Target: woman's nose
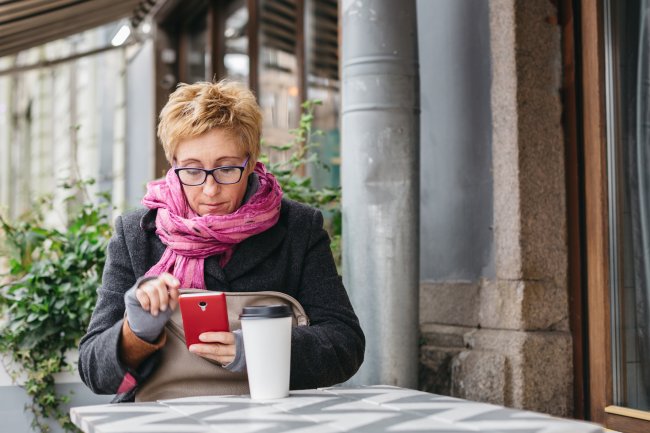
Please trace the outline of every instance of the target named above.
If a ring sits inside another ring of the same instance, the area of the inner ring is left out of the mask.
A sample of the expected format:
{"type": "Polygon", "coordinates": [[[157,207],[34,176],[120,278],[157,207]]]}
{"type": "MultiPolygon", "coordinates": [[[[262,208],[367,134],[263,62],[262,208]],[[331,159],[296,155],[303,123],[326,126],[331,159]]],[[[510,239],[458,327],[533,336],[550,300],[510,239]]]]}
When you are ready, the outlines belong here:
{"type": "Polygon", "coordinates": [[[206,181],[203,185],[203,193],[208,196],[214,196],[218,194],[220,190],[221,186],[219,183],[217,183],[213,176],[214,175],[208,175],[206,181]]]}

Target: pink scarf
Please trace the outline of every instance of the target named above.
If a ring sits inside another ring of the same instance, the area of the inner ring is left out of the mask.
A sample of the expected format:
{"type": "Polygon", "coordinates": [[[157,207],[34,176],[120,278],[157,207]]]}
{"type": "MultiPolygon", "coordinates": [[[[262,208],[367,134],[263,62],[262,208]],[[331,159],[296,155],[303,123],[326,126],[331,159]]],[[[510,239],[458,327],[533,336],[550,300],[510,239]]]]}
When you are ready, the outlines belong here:
{"type": "Polygon", "coordinates": [[[282,195],[282,190],[274,176],[268,172],[263,164],[258,162],[254,170],[259,179],[259,188],[248,201],[233,213],[220,216],[209,215],[199,216],[190,208],[177,175],[170,169],[164,178],[147,183],[147,192],[142,201],[143,205],[150,209],[158,209],[156,220],[156,234],[167,247],[159,262],[146,272],[145,276],[157,276],[164,272],[170,272],[179,279],[181,287],[205,289],[204,274],[204,261],[207,257],[221,253],[220,264],[224,267],[232,255],[235,245],[251,236],[263,232],[276,224],[279,218],[282,195]]]}

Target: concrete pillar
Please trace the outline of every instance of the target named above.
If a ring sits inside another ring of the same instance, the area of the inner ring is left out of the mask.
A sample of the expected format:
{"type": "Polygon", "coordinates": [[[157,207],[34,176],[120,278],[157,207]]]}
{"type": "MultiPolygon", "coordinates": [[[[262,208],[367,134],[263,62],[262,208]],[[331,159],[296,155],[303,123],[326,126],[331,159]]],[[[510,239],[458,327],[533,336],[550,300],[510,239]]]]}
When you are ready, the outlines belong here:
{"type": "MultiPolygon", "coordinates": [[[[457,372],[463,371],[465,382],[480,382],[481,378],[494,378],[493,367],[503,364],[504,377],[490,392],[502,395],[504,404],[567,416],[572,414],[572,353],[568,319],[567,254],[563,132],[561,122],[561,43],[556,8],[551,1],[491,0],[490,5],[490,26],[491,32],[494,206],[495,259],[496,279],[482,284],[479,312],[480,329],[465,337],[466,347],[472,349],[474,359],[457,359],[457,372]],[[496,357],[502,361],[487,369],[484,360],[496,357]]],[[[462,392],[457,388],[458,394],[469,397],[476,396],[478,390],[468,387],[462,392]]]]}
{"type": "Polygon", "coordinates": [[[417,36],[415,0],[395,1],[342,1],[342,99],[343,271],[345,282],[367,338],[367,344],[364,363],[352,382],[367,384],[389,384],[417,388],[418,344],[419,217],[419,108],[417,36]]]}
{"type": "Polygon", "coordinates": [[[431,291],[422,291],[431,304],[422,306],[424,345],[421,363],[428,371],[422,384],[428,389],[448,392],[455,396],[544,412],[561,416],[571,416],[573,412],[572,382],[573,378],[572,344],[568,318],[568,260],[565,194],[565,154],[561,116],[561,33],[557,17],[558,12],[552,1],[491,0],[489,4],[492,77],[491,90],[495,276],[461,287],[459,283],[438,284],[433,299],[431,291]],[[449,377],[448,381],[432,380],[433,374],[449,377]]]}

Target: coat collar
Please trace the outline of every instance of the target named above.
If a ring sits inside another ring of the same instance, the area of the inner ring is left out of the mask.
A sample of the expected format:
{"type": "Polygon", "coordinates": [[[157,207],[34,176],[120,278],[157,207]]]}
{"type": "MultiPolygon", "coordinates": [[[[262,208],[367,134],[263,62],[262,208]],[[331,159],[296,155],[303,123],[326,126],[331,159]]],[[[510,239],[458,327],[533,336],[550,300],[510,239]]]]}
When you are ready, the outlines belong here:
{"type": "MultiPolygon", "coordinates": [[[[204,266],[206,275],[223,282],[231,281],[247,273],[268,258],[286,237],[287,229],[282,217],[274,226],[263,232],[246,239],[236,246],[231,259],[222,270],[218,263],[218,257],[214,256],[206,258],[204,266]]],[[[147,211],[143,216],[140,224],[143,230],[154,233],[156,229],[155,220],[157,210],[153,209],[147,211]]],[[[156,235],[153,247],[153,253],[156,263],[162,256],[166,247],[156,235]]]]}
{"type": "Polygon", "coordinates": [[[272,254],[285,238],[287,229],[282,220],[280,220],[274,226],[263,232],[250,237],[239,244],[235,249],[230,261],[226,265],[224,270],[229,280],[233,280],[249,272],[265,260],[272,254]]]}

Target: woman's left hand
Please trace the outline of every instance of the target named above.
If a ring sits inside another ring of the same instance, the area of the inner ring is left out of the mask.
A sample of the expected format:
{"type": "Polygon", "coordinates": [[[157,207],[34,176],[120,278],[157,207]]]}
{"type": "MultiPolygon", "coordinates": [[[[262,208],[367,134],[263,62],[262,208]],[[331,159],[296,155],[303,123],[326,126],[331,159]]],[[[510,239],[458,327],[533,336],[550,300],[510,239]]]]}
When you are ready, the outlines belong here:
{"type": "Polygon", "coordinates": [[[216,361],[222,365],[230,364],[234,360],[236,353],[236,344],[234,335],[230,332],[207,332],[200,334],[199,338],[204,344],[194,344],[189,347],[190,352],[209,359],[216,361]]]}

